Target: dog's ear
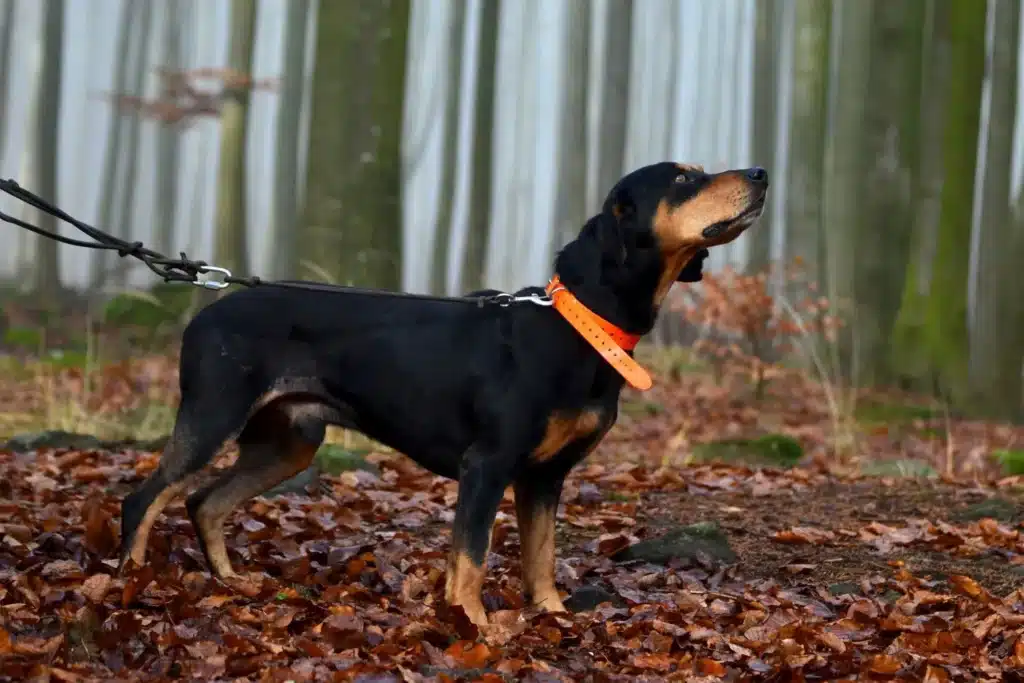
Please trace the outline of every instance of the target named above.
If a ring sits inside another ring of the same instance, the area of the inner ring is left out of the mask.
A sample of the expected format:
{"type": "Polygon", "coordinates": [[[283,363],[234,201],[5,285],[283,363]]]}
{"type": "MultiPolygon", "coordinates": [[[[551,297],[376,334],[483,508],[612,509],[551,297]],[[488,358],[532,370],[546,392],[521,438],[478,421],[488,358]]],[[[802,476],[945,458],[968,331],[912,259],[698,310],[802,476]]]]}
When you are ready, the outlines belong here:
{"type": "Polygon", "coordinates": [[[702,248],[696,253],[684,267],[675,281],[687,283],[698,282],[702,280],[702,264],[709,254],[708,249],[702,248]]]}

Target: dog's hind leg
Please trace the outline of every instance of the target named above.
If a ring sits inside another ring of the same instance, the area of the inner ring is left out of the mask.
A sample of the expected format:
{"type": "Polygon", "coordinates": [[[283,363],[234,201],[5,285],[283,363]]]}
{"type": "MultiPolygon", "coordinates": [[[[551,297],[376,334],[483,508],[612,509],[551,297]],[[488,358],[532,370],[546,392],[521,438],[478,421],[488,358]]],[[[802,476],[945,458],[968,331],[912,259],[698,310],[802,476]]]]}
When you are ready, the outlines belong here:
{"type": "Polygon", "coordinates": [[[184,401],[179,408],[173,432],[163,451],[159,465],[137,490],[125,497],[122,503],[120,570],[124,568],[129,557],[138,565],[144,564],[149,534],[157,518],[168,504],[189,485],[193,476],[212,460],[223,443],[244,423],[245,413],[238,410],[236,414],[222,406],[206,406],[184,401]]]}
{"type": "Polygon", "coordinates": [[[319,404],[279,400],[256,412],[238,438],[239,454],[235,463],[214,481],[189,496],[186,506],[197,532],[200,546],[214,575],[223,580],[235,575],[226,548],[223,525],[232,510],[247,499],[260,494],[308,467],[326,434],[326,424],[318,415],[319,404]]]}

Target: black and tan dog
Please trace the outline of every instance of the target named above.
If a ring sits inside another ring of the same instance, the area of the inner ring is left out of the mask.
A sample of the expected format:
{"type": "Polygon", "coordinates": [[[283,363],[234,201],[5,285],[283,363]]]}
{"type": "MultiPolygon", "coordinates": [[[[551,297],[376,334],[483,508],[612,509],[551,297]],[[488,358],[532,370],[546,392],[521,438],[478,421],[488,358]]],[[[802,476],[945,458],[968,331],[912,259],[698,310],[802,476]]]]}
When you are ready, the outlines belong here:
{"type": "MultiPolygon", "coordinates": [[[[552,611],[564,610],[554,579],[556,510],[566,474],[595,447],[615,421],[623,379],[556,309],[526,304],[507,307],[260,286],[228,295],[199,312],[183,334],[180,365],[181,401],[174,430],[157,469],[122,505],[122,562],[144,563],[148,535],[162,510],[212,458],[224,441],[235,436],[241,451],[234,465],[187,498],[187,509],[212,572],[223,579],[233,574],[221,526],[234,507],[308,467],[330,424],[357,430],[403,453],[438,475],[460,481],[444,593],[449,604],[461,605],[475,624],[487,623],[480,595],[493,522],[506,486],[514,486],[525,591],[533,605],[552,611]]],[[[643,335],[652,329],[661,303],[674,281],[699,282],[708,247],[731,241],[761,216],[768,187],[767,173],[759,167],[708,174],[699,167],[663,162],[629,173],[612,189],[602,209],[558,255],[555,266],[561,284],[587,308],[628,335],[643,335]]]]}

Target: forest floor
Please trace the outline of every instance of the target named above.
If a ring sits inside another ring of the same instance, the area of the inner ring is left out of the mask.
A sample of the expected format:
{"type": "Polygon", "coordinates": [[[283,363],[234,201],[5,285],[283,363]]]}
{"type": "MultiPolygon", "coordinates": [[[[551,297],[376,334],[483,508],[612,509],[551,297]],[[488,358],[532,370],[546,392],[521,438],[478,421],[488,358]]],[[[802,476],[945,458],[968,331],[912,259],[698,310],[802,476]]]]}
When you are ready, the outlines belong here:
{"type": "MultiPolygon", "coordinates": [[[[933,681],[1024,680],[1024,476],[1012,468],[1024,438],[1021,427],[955,419],[924,403],[889,394],[858,395],[857,407],[840,410],[837,391],[793,373],[777,373],[759,401],[738,380],[713,377],[677,361],[659,364],[655,390],[624,396],[622,419],[596,453],[572,475],[558,515],[558,584],[574,614],[535,614],[522,606],[513,500],[507,492],[496,526],[484,598],[493,623],[480,630],[443,604],[443,570],[457,486],[420,469],[406,458],[341,437],[323,451],[322,469],[283,493],[251,500],[228,521],[228,549],[243,578],[227,586],[210,579],[180,500],[155,525],[147,565],[116,577],[120,499],[157,465],[159,448],[135,442],[52,445],[21,438],[0,449],[0,680],[746,680],[912,679],[933,681]]],[[[158,436],[169,426],[175,386],[173,358],[155,356],[107,366],[93,374],[66,365],[43,371],[22,359],[11,363],[0,387],[0,436],[57,428],[116,440],[135,435],[158,436]]],[[[214,467],[224,467],[235,457],[229,446],[214,467]]]]}

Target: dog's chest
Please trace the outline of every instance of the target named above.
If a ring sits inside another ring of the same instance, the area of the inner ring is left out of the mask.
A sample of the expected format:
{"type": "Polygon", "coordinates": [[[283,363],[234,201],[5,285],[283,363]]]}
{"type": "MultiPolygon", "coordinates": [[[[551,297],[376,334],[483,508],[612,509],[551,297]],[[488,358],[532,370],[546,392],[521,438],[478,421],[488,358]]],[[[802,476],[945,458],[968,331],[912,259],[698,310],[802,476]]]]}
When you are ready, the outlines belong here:
{"type": "Polygon", "coordinates": [[[560,411],[547,418],[545,431],[542,439],[532,453],[531,460],[535,462],[546,462],[558,455],[566,447],[574,442],[583,441],[593,442],[590,447],[596,446],[604,432],[609,429],[615,417],[601,407],[587,407],[578,411],[560,411]]]}

